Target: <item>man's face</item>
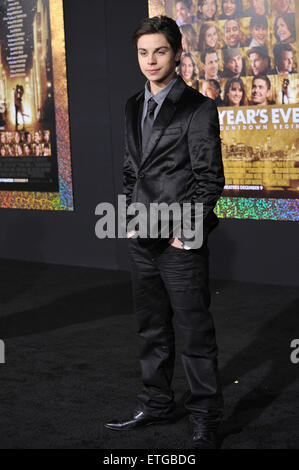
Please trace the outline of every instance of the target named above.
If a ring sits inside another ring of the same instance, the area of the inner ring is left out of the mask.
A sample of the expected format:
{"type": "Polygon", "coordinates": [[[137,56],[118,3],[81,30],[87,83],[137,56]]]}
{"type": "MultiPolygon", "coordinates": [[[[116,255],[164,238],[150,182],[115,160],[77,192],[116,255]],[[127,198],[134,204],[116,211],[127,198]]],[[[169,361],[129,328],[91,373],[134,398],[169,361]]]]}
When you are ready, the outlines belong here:
{"type": "Polygon", "coordinates": [[[176,11],[178,20],[182,22],[180,23],[186,24],[189,20],[189,12],[184,2],[178,2],[176,5],[176,11]]]}
{"type": "Polygon", "coordinates": [[[256,105],[267,105],[267,99],[270,95],[270,90],[268,89],[266,81],[262,79],[256,79],[253,84],[252,87],[252,100],[255,106],[256,105]]]}
{"type": "Polygon", "coordinates": [[[250,62],[253,74],[253,75],[257,75],[265,72],[268,66],[268,60],[267,58],[263,58],[257,53],[251,53],[250,56],[250,62]]]}
{"type": "Polygon", "coordinates": [[[240,41],[240,31],[238,23],[234,20],[228,20],[225,26],[225,40],[228,46],[228,47],[232,48],[237,47],[240,41]]]}
{"type": "Polygon", "coordinates": [[[284,73],[288,73],[292,71],[294,59],[293,61],[293,52],[291,51],[283,51],[282,53],[280,66],[279,67],[279,71],[284,73]]]}
{"type": "Polygon", "coordinates": [[[266,29],[263,25],[259,26],[255,25],[252,29],[251,32],[253,39],[255,39],[258,43],[258,44],[262,46],[265,45],[267,37],[267,27],[266,29]]]}
{"type": "Polygon", "coordinates": [[[203,64],[203,68],[207,79],[215,79],[217,78],[219,63],[217,53],[207,53],[206,56],[205,60],[205,64],[203,64]]]}
{"type": "Polygon", "coordinates": [[[170,44],[168,42],[164,34],[147,34],[140,37],[137,44],[139,66],[142,72],[149,81],[152,82],[161,83],[174,74],[176,66],[176,61],[179,61],[182,52],[181,50],[175,55],[170,44]]]}
{"type": "Polygon", "coordinates": [[[202,87],[202,93],[203,95],[212,99],[215,100],[219,94],[210,82],[204,81],[202,87]]]}
{"type": "Polygon", "coordinates": [[[227,68],[235,75],[240,75],[242,71],[243,64],[241,55],[238,55],[231,59],[227,62],[226,67],[227,68]]]}
{"type": "Polygon", "coordinates": [[[260,15],[265,15],[266,11],[265,2],[265,0],[252,0],[252,6],[255,13],[255,14],[260,15]]]}
{"type": "Polygon", "coordinates": [[[279,13],[287,13],[289,9],[290,0],[276,0],[276,1],[275,5],[279,13]]]}
{"type": "Polygon", "coordinates": [[[8,143],[11,143],[13,139],[12,134],[13,133],[9,132],[7,134],[7,139],[8,143]]]}

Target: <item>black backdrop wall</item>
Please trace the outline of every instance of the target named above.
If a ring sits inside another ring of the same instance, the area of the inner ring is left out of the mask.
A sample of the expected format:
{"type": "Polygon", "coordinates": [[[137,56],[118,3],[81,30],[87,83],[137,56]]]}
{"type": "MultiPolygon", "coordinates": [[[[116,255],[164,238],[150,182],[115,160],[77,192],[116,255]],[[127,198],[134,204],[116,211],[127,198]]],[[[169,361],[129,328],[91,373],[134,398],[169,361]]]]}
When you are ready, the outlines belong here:
{"type": "MultiPolygon", "coordinates": [[[[147,0],[87,0],[64,0],[66,30],[67,62],[70,102],[73,172],[75,207],[74,213],[8,210],[1,209],[0,257],[51,263],[129,270],[126,240],[98,240],[93,230],[97,219],[94,213],[96,205],[101,202],[117,203],[117,195],[121,193],[121,179],[123,136],[123,113],[126,99],[144,86],[144,81],[138,69],[135,53],[130,42],[131,34],[139,19],[147,15],[147,0]]],[[[299,238],[299,223],[224,220],[210,238],[211,264],[211,276],[221,278],[279,284],[299,285],[299,251],[297,246],[299,238]]]]}

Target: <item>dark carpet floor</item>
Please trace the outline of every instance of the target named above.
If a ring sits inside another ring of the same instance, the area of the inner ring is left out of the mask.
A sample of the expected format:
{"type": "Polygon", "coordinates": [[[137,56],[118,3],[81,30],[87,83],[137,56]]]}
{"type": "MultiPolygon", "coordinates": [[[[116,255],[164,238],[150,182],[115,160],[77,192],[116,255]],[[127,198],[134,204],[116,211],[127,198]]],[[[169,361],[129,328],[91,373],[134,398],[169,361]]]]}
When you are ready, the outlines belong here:
{"type": "MultiPolygon", "coordinates": [[[[191,432],[187,416],[173,424],[148,427],[142,430],[119,433],[103,429],[103,423],[111,418],[128,416],[136,405],[135,396],[141,387],[135,319],[132,310],[130,275],[126,273],[83,268],[77,268],[1,260],[0,303],[0,337],[6,344],[6,364],[0,364],[0,449],[188,449],[191,432]]],[[[299,365],[290,361],[290,342],[299,336],[299,293],[297,288],[262,285],[215,280],[211,282],[212,302],[211,308],[215,321],[220,354],[219,359],[226,404],[225,419],[222,429],[223,449],[299,449],[299,365]]],[[[174,386],[178,403],[186,387],[180,356],[181,343],[178,335],[177,357],[174,386]]]]}

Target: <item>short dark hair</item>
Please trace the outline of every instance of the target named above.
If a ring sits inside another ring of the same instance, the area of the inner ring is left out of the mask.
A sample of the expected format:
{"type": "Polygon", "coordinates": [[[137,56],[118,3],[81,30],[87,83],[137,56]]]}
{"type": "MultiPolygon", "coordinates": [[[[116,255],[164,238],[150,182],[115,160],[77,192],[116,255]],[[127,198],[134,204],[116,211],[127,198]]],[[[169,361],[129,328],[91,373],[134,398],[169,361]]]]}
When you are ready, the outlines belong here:
{"type": "MultiPolygon", "coordinates": [[[[181,32],[178,26],[174,20],[166,16],[157,16],[150,18],[144,18],[139,24],[133,35],[132,39],[135,46],[137,49],[137,44],[139,39],[144,35],[151,34],[164,34],[164,35],[171,46],[175,54],[179,51],[182,46],[182,37],[181,32]]],[[[179,65],[179,62],[176,63],[179,65]]]]}
{"type": "Polygon", "coordinates": [[[256,76],[255,76],[252,81],[252,86],[253,86],[255,81],[259,79],[264,80],[266,82],[268,90],[271,90],[271,83],[269,77],[267,75],[260,74],[256,76]]]}
{"type": "Polygon", "coordinates": [[[221,91],[221,87],[219,82],[217,80],[213,79],[206,79],[203,81],[210,83],[216,91],[221,91]]]}
{"type": "Polygon", "coordinates": [[[209,48],[207,49],[201,53],[201,57],[200,55],[201,61],[204,65],[205,63],[205,62],[207,54],[209,54],[216,53],[217,55],[217,51],[216,50],[212,48],[209,48]]]}
{"type": "Polygon", "coordinates": [[[294,53],[292,46],[288,43],[278,43],[280,44],[276,44],[273,49],[274,59],[275,64],[278,65],[280,62],[282,57],[282,53],[285,51],[288,51],[294,53]]]}
{"type": "Polygon", "coordinates": [[[254,26],[261,27],[261,26],[265,28],[266,30],[268,27],[268,21],[265,15],[253,15],[250,21],[250,30],[252,30],[254,26]]]}
{"type": "Polygon", "coordinates": [[[262,60],[267,59],[268,65],[268,69],[271,65],[271,60],[268,54],[267,53],[268,51],[262,46],[258,46],[253,48],[246,52],[249,58],[252,53],[258,54],[259,56],[262,60]]]}
{"type": "Polygon", "coordinates": [[[231,21],[235,21],[233,22],[237,23],[239,31],[240,29],[241,31],[241,27],[239,22],[238,20],[240,19],[232,18],[231,19],[227,19],[224,24],[224,31],[225,33],[227,23],[231,21]]]}

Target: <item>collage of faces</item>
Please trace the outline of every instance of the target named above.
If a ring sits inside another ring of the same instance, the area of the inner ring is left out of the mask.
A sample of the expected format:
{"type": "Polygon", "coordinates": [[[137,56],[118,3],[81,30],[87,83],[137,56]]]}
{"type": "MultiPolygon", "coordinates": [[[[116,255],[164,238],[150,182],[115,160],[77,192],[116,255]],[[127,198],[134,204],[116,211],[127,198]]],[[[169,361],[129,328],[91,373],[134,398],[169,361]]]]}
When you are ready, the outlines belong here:
{"type": "Polygon", "coordinates": [[[0,132],[0,157],[34,157],[51,156],[50,131],[46,130],[47,131],[37,131],[33,133],[16,131],[17,132],[5,131],[0,132]]]}
{"type": "Polygon", "coordinates": [[[186,83],[217,102],[217,106],[233,106],[287,104],[299,103],[298,68],[296,33],[295,0],[168,0],[167,3],[182,33],[183,54],[177,72],[186,83]]]}

